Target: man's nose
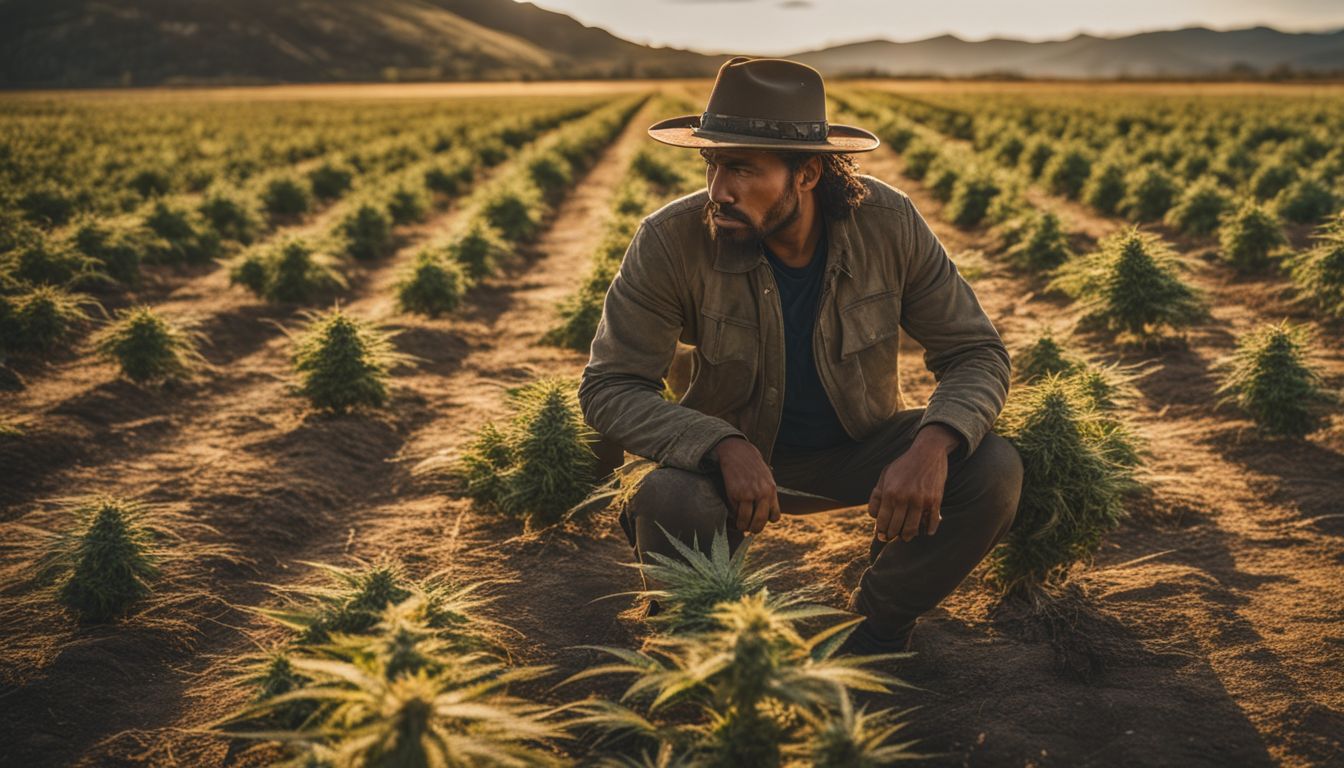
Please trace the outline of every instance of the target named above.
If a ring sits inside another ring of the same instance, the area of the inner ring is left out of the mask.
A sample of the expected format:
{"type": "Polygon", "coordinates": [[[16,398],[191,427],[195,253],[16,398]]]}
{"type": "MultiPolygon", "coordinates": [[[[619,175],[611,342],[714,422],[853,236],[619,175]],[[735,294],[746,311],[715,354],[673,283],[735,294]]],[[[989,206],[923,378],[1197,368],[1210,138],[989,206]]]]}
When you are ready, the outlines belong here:
{"type": "Polygon", "coordinates": [[[731,205],[736,201],[728,187],[725,176],[717,171],[710,172],[708,187],[709,198],[718,205],[731,205]]]}

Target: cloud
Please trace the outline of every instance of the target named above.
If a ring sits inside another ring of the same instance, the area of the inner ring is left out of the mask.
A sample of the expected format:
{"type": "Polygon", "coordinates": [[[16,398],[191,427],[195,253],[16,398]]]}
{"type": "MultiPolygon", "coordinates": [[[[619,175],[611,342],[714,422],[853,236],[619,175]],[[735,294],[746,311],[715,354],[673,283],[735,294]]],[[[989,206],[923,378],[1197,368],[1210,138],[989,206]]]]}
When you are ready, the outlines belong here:
{"type": "Polygon", "coordinates": [[[809,9],[814,7],[814,3],[809,0],[784,0],[778,3],[778,7],[788,10],[802,10],[809,9]]]}

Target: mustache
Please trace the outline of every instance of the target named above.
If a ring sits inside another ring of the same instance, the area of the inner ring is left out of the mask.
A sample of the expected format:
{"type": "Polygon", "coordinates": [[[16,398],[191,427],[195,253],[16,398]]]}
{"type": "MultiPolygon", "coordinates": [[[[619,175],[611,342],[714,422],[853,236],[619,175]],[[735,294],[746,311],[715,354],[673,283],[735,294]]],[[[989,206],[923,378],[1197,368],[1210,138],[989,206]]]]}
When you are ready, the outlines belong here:
{"type": "Polygon", "coordinates": [[[706,206],[707,212],[711,217],[716,215],[736,220],[748,224],[752,222],[743,214],[730,207],[726,207],[720,204],[710,201],[706,206]]]}

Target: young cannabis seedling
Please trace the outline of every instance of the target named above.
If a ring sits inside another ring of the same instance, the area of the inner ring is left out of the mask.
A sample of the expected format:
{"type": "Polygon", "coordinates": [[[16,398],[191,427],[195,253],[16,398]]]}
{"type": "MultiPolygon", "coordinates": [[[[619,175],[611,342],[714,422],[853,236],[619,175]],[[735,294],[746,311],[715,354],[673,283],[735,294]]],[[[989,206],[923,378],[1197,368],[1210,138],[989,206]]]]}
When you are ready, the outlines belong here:
{"type": "Polygon", "coordinates": [[[1085,312],[1084,322],[1112,331],[1129,333],[1145,341],[1158,337],[1167,329],[1180,329],[1206,316],[1206,309],[1195,291],[1178,276],[1183,264],[1158,237],[1130,228],[1102,240],[1097,251],[1066,263],[1058,269],[1049,286],[1081,300],[1085,312]]]}
{"type": "Polygon", "coordinates": [[[200,335],[179,326],[149,307],[141,305],[129,308],[119,313],[115,321],[96,336],[94,341],[95,347],[102,356],[117,363],[126,377],[138,383],[188,378],[204,361],[196,347],[200,335]]]}
{"type": "Polygon", "coordinates": [[[467,279],[459,265],[434,249],[424,249],[417,253],[414,261],[401,277],[395,287],[399,309],[404,312],[411,312],[432,317],[451,312],[457,308],[467,285],[467,279]]]}
{"type": "Polygon", "coordinates": [[[304,332],[296,341],[293,359],[295,370],[299,377],[298,391],[317,409],[338,413],[344,413],[361,406],[379,407],[385,404],[388,397],[387,384],[391,366],[407,358],[393,351],[389,335],[367,322],[354,317],[337,307],[325,313],[309,313],[309,322],[304,332]]]}
{"type": "Polygon", "coordinates": [[[1252,271],[1271,266],[1276,249],[1288,244],[1277,218],[1265,207],[1252,202],[1248,202],[1225,217],[1220,233],[1221,257],[1240,270],[1252,271]]]}
{"type": "Polygon", "coordinates": [[[1043,272],[1053,269],[1070,260],[1073,256],[1059,219],[1054,213],[1046,211],[1029,217],[1023,237],[1006,251],[1005,255],[1012,264],[1031,273],[1043,272]]]}
{"type": "Polygon", "coordinates": [[[1312,350],[1309,328],[1284,321],[1276,324],[1266,324],[1254,329],[1239,339],[1237,351],[1221,364],[1224,376],[1216,394],[1224,395],[1220,403],[1231,402],[1250,415],[1259,426],[1269,433],[1287,436],[1302,436],[1316,428],[1321,422],[1321,406],[1330,402],[1323,389],[1323,379],[1310,360],[1312,350]]]}
{"type": "Polygon", "coordinates": [[[1187,187],[1176,205],[1168,211],[1165,217],[1165,222],[1186,234],[1200,236],[1211,234],[1218,229],[1220,219],[1232,206],[1231,198],[1216,180],[1210,177],[1205,177],[1187,187]]]}
{"type": "Polygon", "coordinates": [[[1336,318],[1344,318],[1344,212],[1320,228],[1313,247],[1291,258],[1289,262],[1292,278],[1301,294],[1327,314],[1336,318]]]}

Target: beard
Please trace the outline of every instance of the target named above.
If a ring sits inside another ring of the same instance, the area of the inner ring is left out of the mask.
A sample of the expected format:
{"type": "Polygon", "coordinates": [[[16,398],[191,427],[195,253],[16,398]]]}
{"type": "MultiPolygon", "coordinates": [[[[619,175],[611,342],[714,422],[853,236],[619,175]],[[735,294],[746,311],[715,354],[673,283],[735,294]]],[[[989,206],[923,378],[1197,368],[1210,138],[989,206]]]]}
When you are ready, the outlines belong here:
{"type": "Polygon", "coordinates": [[[711,200],[706,203],[704,211],[704,220],[711,238],[717,240],[721,237],[724,242],[743,245],[761,243],[766,239],[796,221],[800,213],[799,195],[793,187],[789,186],[785,191],[766,212],[760,227],[753,223],[746,215],[735,209],[723,207],[711,200]],[[745,227],[730,229],[720,229],[714,219],[715,214],[743,223],[745,227]]]}

